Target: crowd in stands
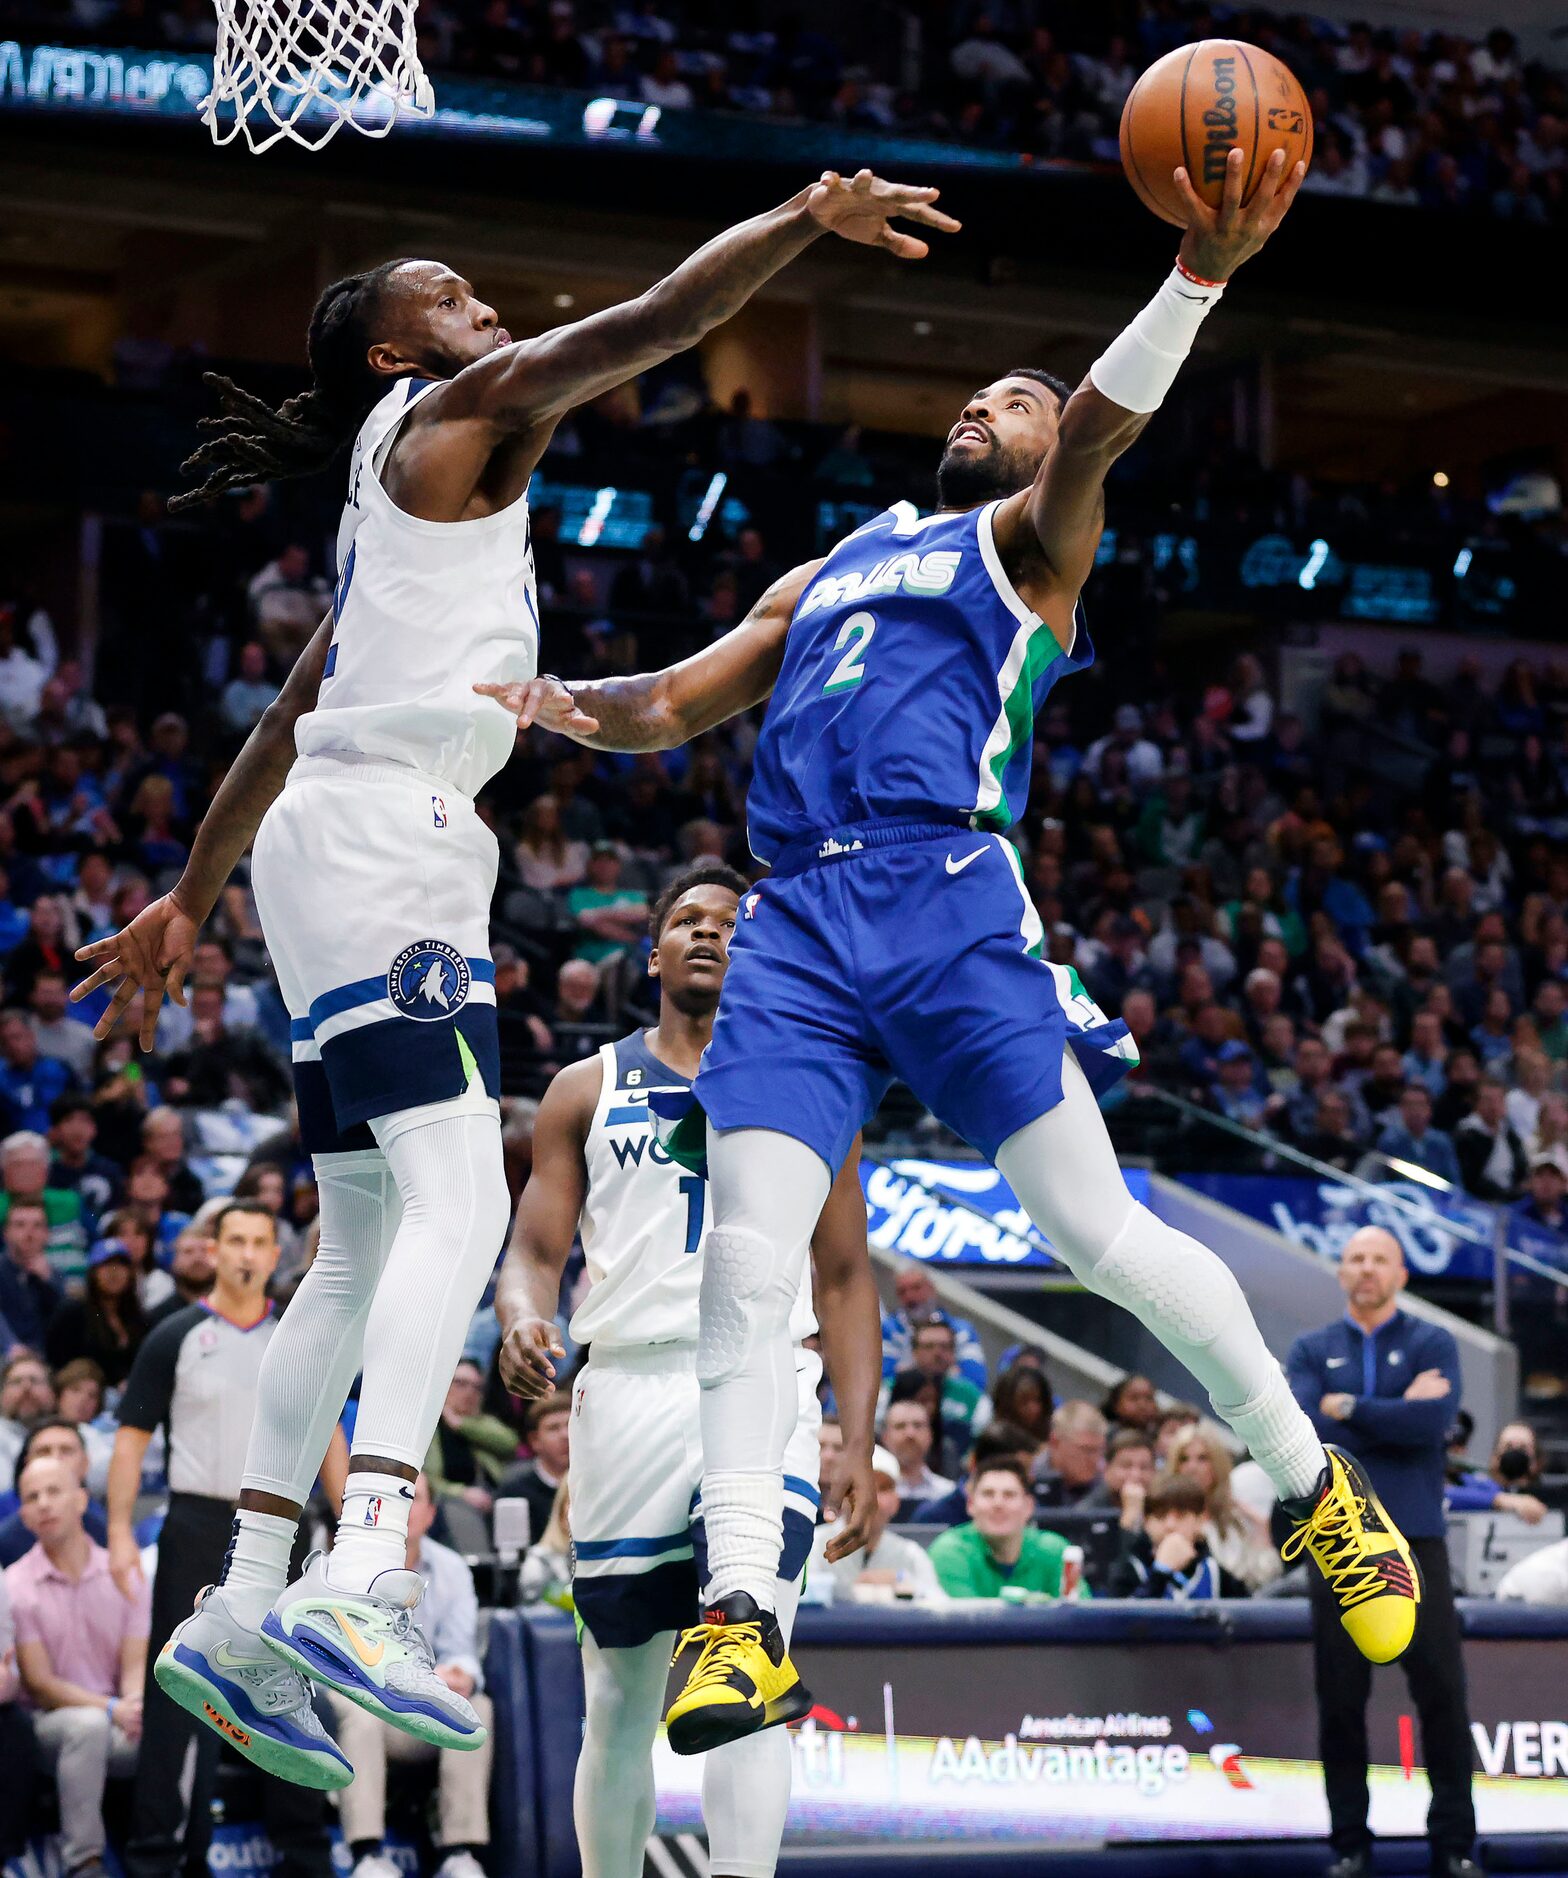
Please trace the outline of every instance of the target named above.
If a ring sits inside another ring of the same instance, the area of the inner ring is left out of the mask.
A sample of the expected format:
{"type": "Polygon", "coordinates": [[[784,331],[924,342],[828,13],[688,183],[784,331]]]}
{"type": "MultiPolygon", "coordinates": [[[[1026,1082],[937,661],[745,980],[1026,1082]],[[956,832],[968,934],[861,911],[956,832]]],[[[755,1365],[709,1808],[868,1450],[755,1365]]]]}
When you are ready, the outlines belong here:
{"type": "MultiPolygon", "coordinates": [[[[1532,225],[1562,219],[1568,143],[1568,93],[1561,72],[1526,59],[1504,25],[1473,34],[1384,29],[1198,0],[1119,0],[1093,8],[1046,5],[1042,0],[974,0],[945,9],[906,6],[902,33],[886,7],[849,39],[826,23],[779,9],[728,10],[670,0],[426,0],[417,17],[422,57],[432,70],[593,91],[669,111],[724,111],[945,139],[1042,158],[1114,163],[1120,112],[1140,71],[1181,44],[1219,34],[1261,45],[1291,66],[1311,100],[1317,141],[1308,190],[1451,214],[1485,214],[1532,225]]],[[[0,31],[71,36],[98,43],[210,52],[217,28],[203,0],[156,6],[144,0],[0,0],[0,31]]]]}

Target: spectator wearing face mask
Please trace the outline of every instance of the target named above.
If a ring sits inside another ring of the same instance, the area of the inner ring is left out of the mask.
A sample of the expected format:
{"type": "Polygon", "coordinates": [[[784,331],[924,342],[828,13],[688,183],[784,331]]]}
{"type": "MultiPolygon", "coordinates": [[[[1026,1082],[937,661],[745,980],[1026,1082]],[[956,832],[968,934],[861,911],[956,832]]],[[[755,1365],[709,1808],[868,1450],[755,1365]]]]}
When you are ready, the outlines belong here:
{"type": "Polygon", "coordinates": [[[1506,1425],[1499,1433],[1486,1471],[1467,1472],[1445,1489],[1445,1509],[1450,1512],[1488,1511],[1511,1514],[1533,1525],[1538,1524],[1549,1509],[1531,1489],[1538,1483],[1540,1473],[1538,1447],[1534,1429],[1527,1423],[1517,1422],[1506,1425]]]}

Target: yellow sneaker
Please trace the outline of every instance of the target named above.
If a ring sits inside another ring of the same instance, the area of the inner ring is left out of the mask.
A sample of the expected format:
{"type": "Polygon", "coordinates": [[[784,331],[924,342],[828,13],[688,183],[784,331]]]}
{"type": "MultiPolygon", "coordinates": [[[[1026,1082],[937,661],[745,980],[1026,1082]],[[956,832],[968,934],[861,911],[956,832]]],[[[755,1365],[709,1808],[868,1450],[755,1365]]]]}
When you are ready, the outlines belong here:
{"type": "Polygon", "coordinates": [[[689,1646],[700,1652],[681,1692],[669,1708],[665,1718],[670,1748],[681,1754],[697,1754],[772,1726],[797,1720],[809,1712],[812,1700],[789,1657],[774,1614],[762,1610],[746,1593],[735,1593],[704,1613],[704,1622],[681,1633],[675,1655],[676,1662],[689,1646]]]}
{"type": "Polygon", "coordinates": [[[1309,1552],[1340,1608],[1340,1622],[1363,1655],[1375,1663],[1391,1663],[1405,1651],[1414,1636],[1421,1597],[1421,1575],[1405,1539],[1393,1523],[1365,1475],[1345,1452],[1328,1446],[1329,1477],[1312,1508],[1285,1541],[1280,1553],[1287,1562],[1309,1552]]]}

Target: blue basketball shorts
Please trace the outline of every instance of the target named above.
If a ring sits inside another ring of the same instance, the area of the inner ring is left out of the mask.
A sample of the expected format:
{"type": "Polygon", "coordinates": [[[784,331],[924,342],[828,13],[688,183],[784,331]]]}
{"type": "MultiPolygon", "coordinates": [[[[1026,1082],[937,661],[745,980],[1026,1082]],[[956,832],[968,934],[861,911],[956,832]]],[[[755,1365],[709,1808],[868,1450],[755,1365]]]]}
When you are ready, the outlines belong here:
{"type": "Polygon", "coordinates": [[[1045,960],[1042,924],[1024,885],[1017,851],[1000,836],[947,827],[882,821],[837,830],[824,841],[784,850],[775,873],[742,902],[715,1030],[693,1089],[714,1127],[774,1129],[806,1143],[835,1170],[895,1077],[987,1160],[1016,1131],[1060,1103],[1062,1052],[1070,1044],[1097,1095],[1139,1060],[1125,1024],[1105,1018],[1072,970],[1045,960]]]}
{"type": "Polygon", "coordinates": [[[292,1057],[302,1145],[313,1154],[375,1147],[369,1121],[403,1110],[470,1094],[479,1104],[499,1098],[499,1049],[488,921],[497,868],[497,843],[468,800],[440,781],[397,763],[315,756],[299,759],[256,835],[251,880],[270,957],[291,1019],[292,1057]]]}

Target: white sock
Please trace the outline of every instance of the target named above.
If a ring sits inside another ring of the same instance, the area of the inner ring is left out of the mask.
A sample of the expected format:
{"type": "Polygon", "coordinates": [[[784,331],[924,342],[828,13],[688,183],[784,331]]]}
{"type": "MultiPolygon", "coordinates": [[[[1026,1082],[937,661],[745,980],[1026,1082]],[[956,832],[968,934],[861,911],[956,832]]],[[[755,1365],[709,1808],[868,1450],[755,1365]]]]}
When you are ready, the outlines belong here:
{"type": "Polygon", "coordinates": [[[798,1417],[798,1389],[789,1323],[805,1272],[809,1245],[832,1183],[827,1165],[807,1146],[773,1130],[710,1131],[709,1163],[715,1222],[704,1244],[697,1362],[704,1466],[702,1511],[708,1545],[710,1601],[744,1590],[765,1610],[773,1607],[782,1538],[782,1460],[798,1417]]]}
{"type": "Polygon", "coordinates": [[[231,1610],[245,1625],[257,1627],[284,1587],[298,1530],[296,1519],[241,1508],[235,1515],[230,1544],[219,1582],[231,1610]]]}
{"type": "Polygon", "coordinates": [[[371,1471],[349,1473],[336,1538],[327,1566],[328,1581],[342,1590],[367,1591],[374,1577],[381,1571],[403,1569],[406,1563],[409,1517],[413,1499],[413,1483],[401,1476],[371,1471]]]}
{"type": "Polygon", "coordinates": [[[574,1780],[573,1809],[583,1878],[642,1878],[645,1847],[654,1827],[656,1806],[652,1753],[667,1683],[673,1633],[665,1633],[636,1648],[601,1649],[586,1630],[581,1643],[587,1717],[574,1780]]]}
{"type": "Polygon", "coordinates": [[[1069,1049],[1062,1062],[1063,1102],[1004,1141],[995,1162],[1022,1204],[1086,1288],[1127,1308],[1206,1387],[1216,1412],[1236,1429],[1283,1498],[1310,1494],[1326,1464],[1324,1447],[1265,1344],[1238,1281],[1217,1255],[1131,1199],[1086,1078],[1069,1049]]]}

